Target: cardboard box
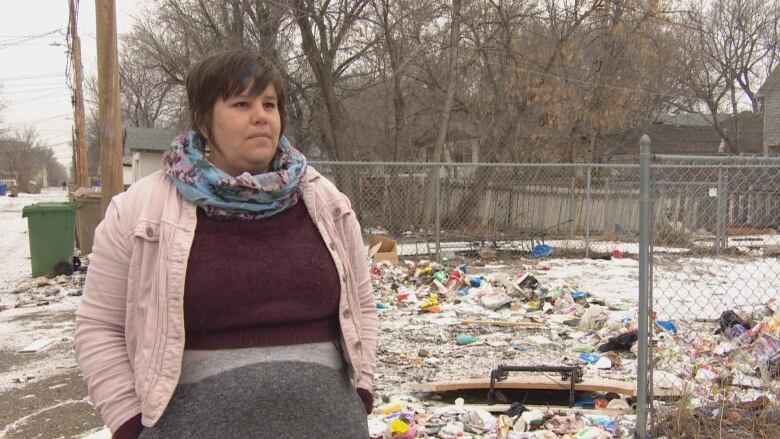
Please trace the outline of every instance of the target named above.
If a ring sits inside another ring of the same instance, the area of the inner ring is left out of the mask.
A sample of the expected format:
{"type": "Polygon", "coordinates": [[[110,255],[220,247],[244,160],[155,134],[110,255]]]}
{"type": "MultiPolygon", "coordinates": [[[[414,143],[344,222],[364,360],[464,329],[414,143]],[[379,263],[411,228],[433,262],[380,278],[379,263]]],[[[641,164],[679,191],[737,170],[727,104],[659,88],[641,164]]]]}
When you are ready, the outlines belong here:
{"type": "Polygon", "coordinates": [[[394,264],[398,264],[398,254],[396,241],[387,237],[376,235],[372,235],[369,244],[369,257],[378,261],[382,260],[390,262],[394,264]]]}

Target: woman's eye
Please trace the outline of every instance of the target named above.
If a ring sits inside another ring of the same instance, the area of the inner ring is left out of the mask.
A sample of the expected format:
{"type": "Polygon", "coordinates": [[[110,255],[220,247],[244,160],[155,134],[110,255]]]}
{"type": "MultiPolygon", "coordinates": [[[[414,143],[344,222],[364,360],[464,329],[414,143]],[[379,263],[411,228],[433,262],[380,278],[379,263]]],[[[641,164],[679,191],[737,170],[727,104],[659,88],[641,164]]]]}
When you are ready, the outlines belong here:
{"type": "Polygon", "coordinates": [[[268,102],[264,104],[265,108],[271,109],[276,108],[276,103],[270,102],[268,102]]]}
{"type": "Polygon", "coordinates": [[[232,106],[239,108],[246,108],[250,105],[246,102],[237,102],[232,106]]]}

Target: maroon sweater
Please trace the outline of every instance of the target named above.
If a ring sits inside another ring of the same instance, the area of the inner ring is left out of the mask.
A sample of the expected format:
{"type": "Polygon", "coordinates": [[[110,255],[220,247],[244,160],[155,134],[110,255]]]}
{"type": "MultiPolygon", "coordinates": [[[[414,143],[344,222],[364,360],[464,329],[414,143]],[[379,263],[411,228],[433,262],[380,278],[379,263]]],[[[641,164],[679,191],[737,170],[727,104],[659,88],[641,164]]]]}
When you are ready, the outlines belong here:
{"type": "Polygon", "coordinates": [[[209,218],[202,209],[197,209],[198,220],[189,258],[185,283],[184,316],[186,334],[185,349],[225,349],[295,344],[335,340],[339,338],[338,308],[340,289],[339,277],[332,257],[303,203],[299,202],[295,206],[269,218],[257,220],[220,220],[209,218]]]}
{"type": "MultiPolygon", "coordinates": [[[[269,218],[254,220],[217,220],[208,217],[202,209],[197,208],[197,225],[189,256],[184,293],[185,349],[228,349],[295,344],[338,340],[340,336],[338,313],[340,283],[334,261],[302,201],[294,206],[269,218]]],[[[136,438],[143,429],[140,414],[124,423],[113,435],[114,439],[136,438]]],[[[371,411],[373,400],[370,390],[356,389],[367,410],[371,411]]]]}

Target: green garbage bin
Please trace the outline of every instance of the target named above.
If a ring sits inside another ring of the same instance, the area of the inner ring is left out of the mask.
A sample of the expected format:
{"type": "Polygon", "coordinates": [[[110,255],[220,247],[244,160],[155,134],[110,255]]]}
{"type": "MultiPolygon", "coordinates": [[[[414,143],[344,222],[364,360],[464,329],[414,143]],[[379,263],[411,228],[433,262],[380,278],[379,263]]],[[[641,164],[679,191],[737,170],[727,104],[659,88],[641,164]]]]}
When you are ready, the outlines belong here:
{"type": "Polygon", "coordinates": [[[23,207],[22,216],[28,219],[28,236],[30,248],[32,275],[36,277],[44,275],[50,277],[56,276],[55,266],[62,262],[71,264],[74,251],[75,231],[75,212],[81,205],[76,203],[62,202],[42,202],[23,207]]]}

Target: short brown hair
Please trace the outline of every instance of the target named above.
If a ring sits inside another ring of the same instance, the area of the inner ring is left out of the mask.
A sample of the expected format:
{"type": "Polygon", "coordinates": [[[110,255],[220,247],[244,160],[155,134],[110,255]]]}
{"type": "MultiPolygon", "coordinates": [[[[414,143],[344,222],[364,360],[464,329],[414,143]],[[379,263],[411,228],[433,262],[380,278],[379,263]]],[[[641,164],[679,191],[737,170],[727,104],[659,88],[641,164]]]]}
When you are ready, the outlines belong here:
{"type": "Polygon", "coordinates": [[[189,71],[186,80],[186,86],[191,127],[209,139],[213,139],[211,135],[213,109],[216,102],[219,98],[225,100],[240,94],[250,87],[250,95],[256,96],[262,93],[269,84],[273,84],[278,100],[278,109],[281,121],[280,135],[284,133],[286,122],[284,83],[275,68],[256,53],[243,49],[237,49],[218,52],[210,55],[197,62],[189,71]],[[207,132],[200,132],[203,126],[207,132]]]}

